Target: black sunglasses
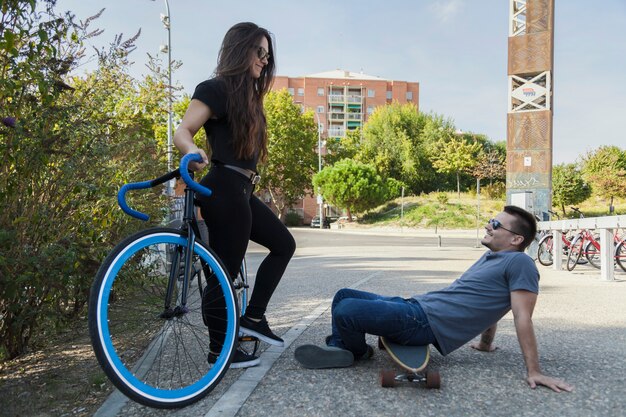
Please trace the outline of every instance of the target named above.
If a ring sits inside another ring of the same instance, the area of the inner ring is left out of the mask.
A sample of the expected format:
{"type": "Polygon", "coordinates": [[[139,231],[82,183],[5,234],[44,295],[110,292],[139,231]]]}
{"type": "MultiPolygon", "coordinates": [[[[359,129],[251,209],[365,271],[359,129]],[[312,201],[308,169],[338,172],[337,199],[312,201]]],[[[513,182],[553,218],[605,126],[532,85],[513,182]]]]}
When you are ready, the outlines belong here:
{"type": "Polygon", "coordinates": [[[492,226],[493,230],[501,229],[500,228],[516,235],[522,236],[521,234],[513,231],[504,227],[501,222],[496,219],[491,219],[487,222],[492,226]]]}
{"type": "Polygon", "coordinates": [[[263,60],[266,59],[269,61],[271,55],[269,53],[264,47],[260,46],[259,46],[257,50],[257,56],[259,60],[263,60]]]}

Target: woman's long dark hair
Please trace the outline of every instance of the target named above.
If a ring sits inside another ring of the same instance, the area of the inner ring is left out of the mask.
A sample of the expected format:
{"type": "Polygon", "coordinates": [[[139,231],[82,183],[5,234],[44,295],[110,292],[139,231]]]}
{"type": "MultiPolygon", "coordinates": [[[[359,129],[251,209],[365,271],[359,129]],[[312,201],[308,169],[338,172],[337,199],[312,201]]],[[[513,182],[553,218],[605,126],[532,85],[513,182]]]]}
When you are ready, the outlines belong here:
{"type": "Polygon", "coordinates": [[[267,30],[249,22],[235,24],[229,29],[224,38],[219,54],[215,76],[224,80],[227,86],[228,95],[227,104],[228,119],[232,129],[235,151],[240,159],[252,159],[258,152],[261,162],[267,158],[267,139],[266,124],[263,108],[263,100],[265,95],[271,88],[273,82],[275,69],[274,53],[271,34],[267,30]],[[260,41],[264,36],[267,40],[270,56],[258,79],[253,78],[250,71],[252,59],[257,53],[260,41]]]}

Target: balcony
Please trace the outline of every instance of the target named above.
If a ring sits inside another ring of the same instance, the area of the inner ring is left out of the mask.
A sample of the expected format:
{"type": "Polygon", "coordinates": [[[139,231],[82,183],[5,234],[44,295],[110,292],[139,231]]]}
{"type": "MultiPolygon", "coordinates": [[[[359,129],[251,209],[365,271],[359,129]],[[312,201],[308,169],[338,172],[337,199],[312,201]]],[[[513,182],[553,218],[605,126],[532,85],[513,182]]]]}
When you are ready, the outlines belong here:
{"type": "Polygon", "coordinates": [[[343,95],[329,95],[328,98],[329,102],[332,103],[344,103],[345,101],[345,96],[343,95]]]}
{"type": "Polygon", "coordinates": [[[345,129],[343,128],[329,128],[328,131],[328,136],[331,137],[344,137],[345,135],[345,129]]]}

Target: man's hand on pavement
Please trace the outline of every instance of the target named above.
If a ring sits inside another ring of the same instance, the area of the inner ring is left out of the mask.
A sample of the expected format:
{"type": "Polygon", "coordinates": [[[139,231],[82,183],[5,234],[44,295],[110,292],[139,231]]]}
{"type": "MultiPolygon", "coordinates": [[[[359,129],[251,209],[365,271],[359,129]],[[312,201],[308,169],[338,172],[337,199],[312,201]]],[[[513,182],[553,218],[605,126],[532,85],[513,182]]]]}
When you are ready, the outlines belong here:
{"type": "Polygon", "coordinates": [[[476,350],[486,352],[493,352],[498,349],[497,348],[494,344],[491,344],[487,345],[481,342],[475,342],[470,344],[470,347],[476,350]]]}
{"type": "Polygon", "coordinates": [[[528,376],[526,380],[531,388],[534,389],[539,385],[545,386],[551,389],[556,392],[560,392],[564,391],[571,392],[574,387],[561,380],[540,374],[536,375],[528,376]]]}

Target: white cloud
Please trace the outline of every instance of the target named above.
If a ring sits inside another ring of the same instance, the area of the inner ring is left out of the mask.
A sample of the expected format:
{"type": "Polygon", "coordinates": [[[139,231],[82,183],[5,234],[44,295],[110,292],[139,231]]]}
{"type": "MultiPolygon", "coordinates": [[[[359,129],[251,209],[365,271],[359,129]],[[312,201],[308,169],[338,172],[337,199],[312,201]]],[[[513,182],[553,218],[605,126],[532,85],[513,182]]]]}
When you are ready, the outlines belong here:
{"type": "Polygon", "coordinates": [[[437,0],[431,5],[431,9],[435,14],[442,22],[446,22],[450,20],[460,12],[464,5],[464,0],[437,0]]]}

